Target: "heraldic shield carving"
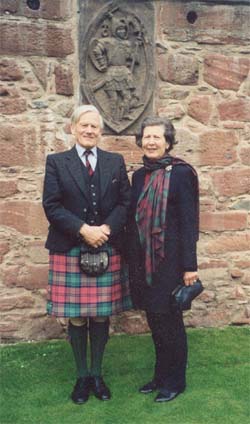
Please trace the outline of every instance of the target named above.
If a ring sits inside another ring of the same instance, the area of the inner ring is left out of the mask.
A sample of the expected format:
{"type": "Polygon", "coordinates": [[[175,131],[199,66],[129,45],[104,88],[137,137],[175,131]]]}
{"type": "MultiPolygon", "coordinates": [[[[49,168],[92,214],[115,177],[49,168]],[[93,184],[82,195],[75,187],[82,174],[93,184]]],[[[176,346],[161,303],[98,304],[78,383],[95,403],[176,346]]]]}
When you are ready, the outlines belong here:
{"type": "Polygon", "coordinates": [[[81,89],[84,97],[98,108],[102,114],[106,125],[116,133],[120,133],[133,125],[141,116],[147,107],[152,97],[154,85],[153,35],[153,29],[151,24],[151,35],[147,28],[147,20],[153,16],[153,9],[139,3],[136,8],[134,3],[129,9],[130,2],[119,2],[115,1],[107,4],[98,11],[89,23],[80,43],[81,89]],[[145,8],[147,13],[142,13],[145,8]]]}

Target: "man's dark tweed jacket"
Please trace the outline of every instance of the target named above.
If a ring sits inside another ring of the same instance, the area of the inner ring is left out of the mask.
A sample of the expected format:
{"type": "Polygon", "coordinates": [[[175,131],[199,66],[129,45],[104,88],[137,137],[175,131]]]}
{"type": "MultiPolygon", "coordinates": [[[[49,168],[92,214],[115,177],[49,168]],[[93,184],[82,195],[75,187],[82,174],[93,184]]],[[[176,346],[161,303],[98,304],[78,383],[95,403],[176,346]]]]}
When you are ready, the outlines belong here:
{"type": "Polygon", "coordinates": [[[137,229],[134,218],[137,202],[143,188],[146,172],[144,166],[133,174],[132,183],[132,198],[131,217],[129,221],[128,232],[128,238],[130,246],[129,252],[130,272],[130,282],[132,298],[136,306],[149,311],[162,313],[166,312],[169,305],[170,295],[174,288],[182,281],[184,271],[197,271],[197,266],[196,245],[198,233],[198,181],[196,176],[190,167],[184,164],[180,164],[173,166],[171,173],[166,218],[166,228],[165,259],[161,264],[158,271],[153,276],[153,283],[152,287],[148,287],[145,283],[143,254],[140,248],[139,238],[137,229]]]}
{"type": "MultiPolygon", "coordinates": [[[[80,228],[86,220],[88,211],[91,206],[89,199],[88,185],[87,175],[84,177],[83,167],[78,155],[75,146],[71,150],[47,156],[45,183],[44,182],[43,203],[44,209],[48,220],[50,224],[48,237],[45,245],[51,252],[67,252],[73,247],[79,245],[78,233],[80,228]]],[[[128,210],[130,203],[130,186],[127,175],[123,157],[119,154],[107,152],[97,148],[97,153],[100,178],[100,215],[99,220],[100,224],[106,224],[110,226],[111,232],[110,243],[119,248],[123,245],[123,229],[126,223],[128,210]]]]}

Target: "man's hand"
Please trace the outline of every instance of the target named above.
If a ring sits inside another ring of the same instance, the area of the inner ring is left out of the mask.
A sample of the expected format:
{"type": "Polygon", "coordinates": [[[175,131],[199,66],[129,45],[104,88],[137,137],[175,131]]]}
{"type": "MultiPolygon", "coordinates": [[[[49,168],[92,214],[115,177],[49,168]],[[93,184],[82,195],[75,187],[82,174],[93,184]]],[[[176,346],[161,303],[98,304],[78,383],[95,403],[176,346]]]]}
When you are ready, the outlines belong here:
{"type": "Polygon", "coordinates": [[[110,233],[110,229],[108,225],[104,224],[100,226],[90,226],[87,224],[83,224],[83,225],[80,229],[80,233],[84,239],[85,242],[91,246],[96,248],[101,246],[108,240],[110,233]]]}
{"type": "Polygon", "coordinates": [[[198,274],[195,270],[195,272],[185,272],[183,277],[184,283],[186,286],[193,285],[193,284],[198,278],[198,274]]]}

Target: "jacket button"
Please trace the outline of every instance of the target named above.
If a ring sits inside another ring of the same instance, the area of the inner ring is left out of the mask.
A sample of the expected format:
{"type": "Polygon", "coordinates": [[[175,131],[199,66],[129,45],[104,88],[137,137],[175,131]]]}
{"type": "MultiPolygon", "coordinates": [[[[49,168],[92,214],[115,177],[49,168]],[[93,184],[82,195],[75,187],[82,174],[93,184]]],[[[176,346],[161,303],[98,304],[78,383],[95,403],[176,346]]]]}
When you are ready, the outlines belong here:
{"type": "Polygon", "coordinates": [[[84,207],[83,212],[87,212],[87,209],[85,208],[84,207]]]}

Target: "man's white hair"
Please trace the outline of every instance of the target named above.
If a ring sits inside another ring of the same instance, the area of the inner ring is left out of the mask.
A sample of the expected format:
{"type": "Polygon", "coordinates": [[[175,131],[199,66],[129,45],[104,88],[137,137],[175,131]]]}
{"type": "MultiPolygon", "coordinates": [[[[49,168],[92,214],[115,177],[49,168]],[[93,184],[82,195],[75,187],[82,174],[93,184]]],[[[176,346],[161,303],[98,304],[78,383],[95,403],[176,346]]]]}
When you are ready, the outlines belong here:
{"type": "Polygon", "coordinates": [[[95,106],[91,105],[82,105],[78,107],[77,107],[72,114],[71,119],[71,124],[74,125],[78,122],[81,116],[82,115],[89,112],[96,112],[99,116],[101,129],[103,129],[104,125],[103,119],[99,111],[95,106]]]}

